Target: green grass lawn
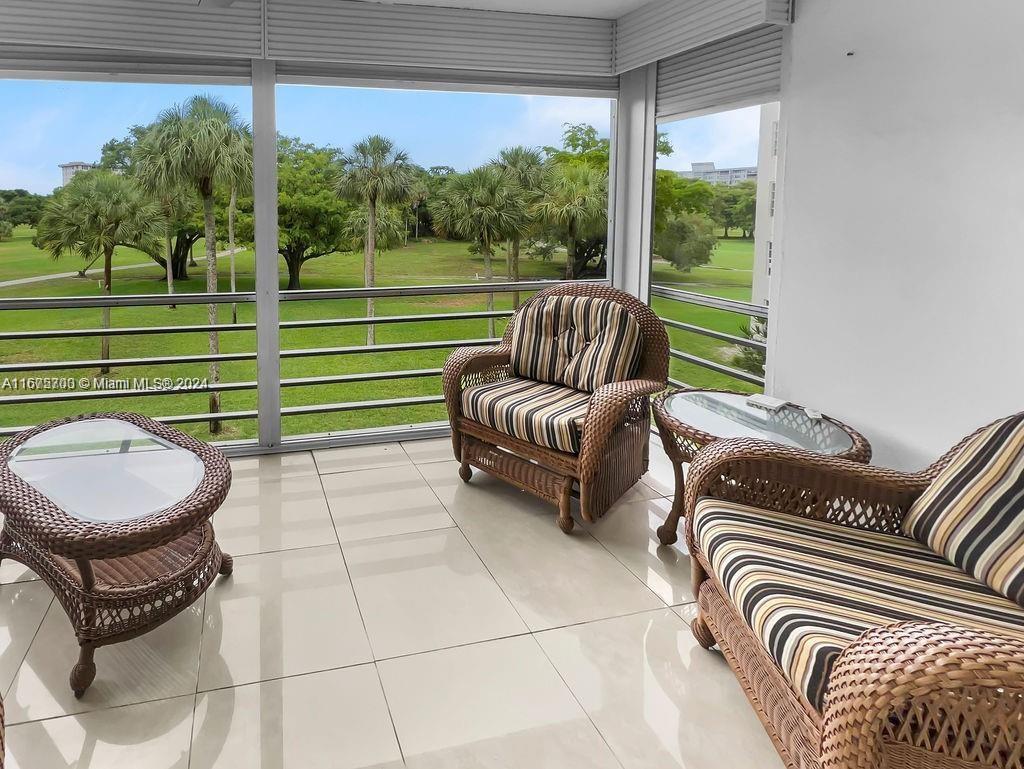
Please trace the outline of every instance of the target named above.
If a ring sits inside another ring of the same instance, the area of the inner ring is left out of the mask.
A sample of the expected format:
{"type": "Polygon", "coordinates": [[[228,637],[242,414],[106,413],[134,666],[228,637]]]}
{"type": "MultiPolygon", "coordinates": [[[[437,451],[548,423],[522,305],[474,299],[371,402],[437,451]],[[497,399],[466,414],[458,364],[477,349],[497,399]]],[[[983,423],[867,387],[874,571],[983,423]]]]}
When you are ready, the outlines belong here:
{"type": "MultiPolygon", "coordinates": [[[[380,254],[377,264],[378,286],[470,282],[484,272],[482,257],[468,253],[466,243],[426,240],[380,254]]],[[[0,407],[0,426],[21,426],[80,411],[127,409],[153,415],[204,413],[209,403],[207,394],[132,397],[0,407]]],[[[655,282],[688,284],[691,290],[734,298],[749,298],[751,243],[726,241],[717,251],[711,265],[684,274],[662,263],[656,266],[655,282]]],[[[441,367],[449,350],[436,350],[283,359],[282,378],[441,367]]],[[[440,377],[287,388],[282,389],[282,403],[286,406],[440,394],[440,377]]],[[[291,435],[444,419],[441,404],[284,418],[284,432],[291,435]]],[[[98,359],[99,338],[65,339],[0,342],[0,359],[3,363],[98,359]]],[[[20,227],[14,240],[0,243],[0,280],[81,269],[81,261],[70,257],[56,263],[30,245],[31,232],[20,227]]],[[[111,358],[198,354],[207,352],[207,336],[199,332],[112,337],[111,358]]],[[[377,325],[377,343],[479,338],[487,336],[487,321],[463,320],[377,325]]],[[[6,311],[0,324],[5,331],[101,327],[100,309],[71,310],[6,311]]],[[[362,287],[362,255],[342,253],[307,262],[302,271],[302,288],[362,287]]],[[[484,310],[484,293],[443,297],[377,299],[377,316],[484,310]]],[[[114,327],[205,324],[206,306],[179,306],[176,310],[163,307],[114,308],[111,313],[114,327]]],[[[281,329],[281,350],[362,345],[365,341],[365,327],[281,329]]],[[[282,302],[281,320],[360,317],[366,314],[365,300],[282,302]]],[[[97,295],[102,292],[96,280],[73,277],[0,288],[0,297],[97,295]]],[[[655,299],[655,308],[660,314],[735,333],[744,319],[728,313],[655,299]]],[[[113,289],[115,294],[164,293],[163,271],[152,262],[139,268],[114,272],[113,289]]],[[[115,379],[142,377],[206,378],[206,364],[118,367],[106,375],[115,379]]],[[[674,347],[728,363],[730,348],[704,337],[672,331],[674,347]]],[[[553,279],[563,275],[564,257],[547,262],[522,258],[522,278],[553,279]]],[[[673,375],[693,384],[736,384],[726,377],[673,361],[673,375]]],[[[221,352],[255,352],[255,332],[235,331],[220,333],[221,352]]],[[[255,361],[221,363],[222,382],[255,381],[255,361]]],[[[245,250],[235,258],[238,290],[251,291],[254,285],[253,253],[245,250]]],[[[223,393],[223,411],[248,411],[257,407],[255,390],[223,393]]],[[[255,420],[225,421],[221,439],[254,437],[255,420]]],[[[203,266],[191,270],[190,280],[177,282],[179,292],[205,291],[203,266]]],[[[31,375],[80,378],[98,376],[96,368],[27,373],[31,375]]],[[[8,374],[0,374],[0,396],[27,394],[26,390],[9,388],[8,374]]],[[[239,322],[255,321],[255,306],[241,303],[238,308],[239,322]]],[[[133,264],[147,257],[127,250],[117,254],[117,263],[133,264]]],[[[228,290],[228,259],[219,258],[220,290],[228,290]]],[[[205,423],[183,427],[199,437],[210,437],[205,423]]],[[[511,309],[511,296],[498,294],[495,299],[497,309],[511,309]]],[[[504,274],[504,255],[499,253],[494,269],[499,277],[504,274]]],[[[220,322],[230,320],[230,306],[219,306],[220,322]]]]}

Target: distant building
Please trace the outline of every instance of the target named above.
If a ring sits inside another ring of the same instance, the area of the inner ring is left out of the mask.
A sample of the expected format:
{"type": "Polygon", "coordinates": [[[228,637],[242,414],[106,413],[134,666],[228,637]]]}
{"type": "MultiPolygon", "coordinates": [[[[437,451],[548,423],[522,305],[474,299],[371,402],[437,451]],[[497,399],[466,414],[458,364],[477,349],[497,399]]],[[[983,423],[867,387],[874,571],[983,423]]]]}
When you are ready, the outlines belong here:
{"type": "Polygon", "coordinates": [[[94,168],[95,164],[79,161],[75,161],[59,165],[62,172],[62,186],[66,186],[77,173],[94,168]]]}
{"type": "Polygon", "coordinates": [[[697,179],[713,184],[735,185],[746,180],[756,180],[758,175],[758,166],[717,169],[714,162],[693,162],[689,173],[684,171],[678,173],[684,178],[697,179]]]}

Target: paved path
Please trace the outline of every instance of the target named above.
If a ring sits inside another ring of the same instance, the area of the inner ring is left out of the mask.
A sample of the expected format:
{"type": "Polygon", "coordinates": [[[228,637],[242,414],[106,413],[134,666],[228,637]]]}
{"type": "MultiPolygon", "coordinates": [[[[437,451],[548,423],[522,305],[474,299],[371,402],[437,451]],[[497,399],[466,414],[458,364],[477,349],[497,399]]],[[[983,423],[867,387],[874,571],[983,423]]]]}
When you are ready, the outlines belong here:
{"type": "MultiPolygon", "coordinates": [[[[10,287],[41,282],[58,279],[80,277],[80,271],[67,272],[48,274],[9,280],[0,282],[0,288],[10,287]]],[[[113,266],[112,271],[128,270],[148,266],[159,266],[153,260],[134,264],[113,266]]],[[[86,276],[102,275],[103,268],[94,268],[86,271],[86,276]]],[[[229,256],[231,250],[224,250],[217,253],[218,258],[229,256]]],[[[194,261],[199,262],[205,261],[205,256],[197,256],[194,261]]],[[[242,249],[236,249],[237,253],[242,249]]]]}

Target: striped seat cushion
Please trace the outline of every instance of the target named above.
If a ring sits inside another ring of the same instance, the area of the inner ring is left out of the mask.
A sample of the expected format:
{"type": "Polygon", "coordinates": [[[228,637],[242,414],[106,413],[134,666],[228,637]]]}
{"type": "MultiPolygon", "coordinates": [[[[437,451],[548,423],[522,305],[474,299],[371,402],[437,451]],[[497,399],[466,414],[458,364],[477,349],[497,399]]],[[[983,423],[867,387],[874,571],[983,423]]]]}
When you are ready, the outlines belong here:
{"type": "Polygon", "coordinates": [[[534,444],[574,454],[580,451],[582,425],[592,395],[556,385],[518,378],[511,378],[498,382],[467,387],[462,393],[462,411],[464,416],[504,433],[534,444]]]}
{"type": "Polygon", "coordinates": [[[834,663],[843,649],[868,629],[905,621],[945,621],[1024,639],[1024,610],[915,540],[897,535],[881,534],[705,498],[697,504],[693,524],[696,539],[728,597],[794,687],[819,711],[834,663]]]}
{"type": "Polygon", "coordinates": [[[936,478],[922,496],[914,503],[902,522],[904,532],[1020,605],[1024,607],[1024,412],[994,424],[971,441],[936,478]]]}
{"type": "Polygon", "coordinates": [[[640,325],[623,306],[609,299],[561,295],[542,298],[528,303],[517,314],[513,331],[511,364],[514,375],[538,381],[564,385],[577,390],[592,392],[603,385],[628,379],[636,370],[641,348],[640,325]]]}

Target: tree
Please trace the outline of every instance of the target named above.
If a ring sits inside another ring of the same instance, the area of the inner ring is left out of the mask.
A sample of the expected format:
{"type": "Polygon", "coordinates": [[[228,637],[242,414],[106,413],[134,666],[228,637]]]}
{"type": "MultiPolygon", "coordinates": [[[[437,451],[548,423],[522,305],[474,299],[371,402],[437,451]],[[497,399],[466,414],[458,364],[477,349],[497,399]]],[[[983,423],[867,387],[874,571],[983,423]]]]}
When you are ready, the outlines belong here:
{"type": "Polygon", "coordinates": [[[585,164],[557,163],[549,167],[544,184],[544,196],[533,208],[538,217],[558,230],[567,250],[565,278],[572,279],[579,277],[592,259],[602,260],[606,257],[607,239],[607,226],[608,178],[607,171],[585,164]]]}
{"type": "MultiPolygon", "coordinates": [[[[366,229],[363,237],[364,251],[364,285],[368,288],[375,286],[375,262],[378,206],[401,202],[406,199],[413,180],[413,170],[406,152],[396,148],[391,140],[379,135],[372,135],[357,143],[350,154],[343,158],[343,172],[337,183],[336,188],[339,197],[360,202],[366,208],[366,229]]],[[[375,328],[371,322],[367,327],[367,345],[375,344],[375,328]]],[[[374,302],[372,297],[367,297],[367,317],[372,318],[374,314],[374,302]]]]}
{"type": "Polygon", "coordinates": [[[689,271],[692,267],[707,264],[716,245],[717,239],[714,234],[714,222],[706,215],[688,211],[682,211],[673,215],[659,231],[655,231],[653,249],[655,254],[669,261],[680,271],[689,271]]]}
{"type": "Polygon", "coordinates": [[[136,146],[148,130],[146,126],[134,125],[129,128],[128,134],[121,138],[114,138],[107,141],[101,148],[101,157],[99,163],[100,168],[120,173],[131,173],[135,158],[134,154],[136,146]]]}
{"type": "Polygon", "coordinates": [[[288,268],[288,290],[300,289],[300,271],[305,262],[325,256],[340,250],[346,237],[346,220],[352,208],[336,196],[335,191],[339,175],[340,154],[338,150],[328,147],[319,147],[283,136],[278,143],[278,250],[288,268]]]}
{"type": "MultiPolygon", "coordinates": [[[[529,202],[523,191],[502,169],[492,165],[478,168],[450,179],[442,194],[435,211],[435,223],[445,236],[452,235],[471,240],[484,256],[485,280],[490,283],[493,279],[493,261],[494,245],[504,239],[520,239],[527,231],[529,224],[529,202]]],[[[494,312],[494,294],[487,293],[487,311],[494,312]]],[[[489,336],[495,335],[494,318],[488,318],[489,336]]]]}
{"type": "Polygon", "coordinates": [[[48,197],[31,193],[23,189],[14,189],[12,190],[0,190],[0,206],[6,207],[6,214],[1,217],[9,222],[14,226],[25,225],[36,227],[48,197]]]}
{"type": "MultiPolygon", "coordinates": [[[[115,248],[121,246],[135,248],[150,254],[158,253],[164,228],[160,209],[133,180],[102,170],[79,174],[46,205],[39,223],[36,242],[56,259],[73,252],[87,260],[101,255],[103,259],[103,286],[105,294],[110,295],[112,279],[112,260],[115,248]]],[[[101,360],[109,360],[109,336],[101,337],[101,360]]],[[[103,308],[103,329],[110,328],[110,308],[103,308]]],[[[104,365],[100,370],[101,375],[109,372],[109,367],[104,365]]]]}
{"type": "Polygon", "coordinates": [[[5,219],[0,219],[0,241],[9,240],[13,238],[13,224],[9,221],[5,219]]]}
{"type": "Polygon", "coordinates": [[[739,196],[736,187],[723,184],[717,184],[713,186],[714,194],[711,212],[711,216],[717,225],[723,229],[724,237],[728,238],[730,230],[739,226],[736,219],[736,206],[739,196]]]}
{"type": "Polygon", "coordinates": [[[732,206],[732,218],[736,226],[742,230],[744,239],[753,237],[756,209],[757,185],[755,180],[747,179],[734,186],[735,194],[735,201],[732,206]]]}
{"type": "MultiPolygon", "coordinates": [[[[207,293],[217,293],[217,261],[214,192],[219,185],[229,186],[251,175],[251,135],[248,126],[239,119],[236,108],[217,98],[199,95],[161,113],[152,128],[155,157],[162,160],[160,175],[170,184],[192,188],[202,201],[206,259],[207,293]]],[[[209,333],[209,351],[211,355],[219,355],[219,339],[216,330],[209,333]]],[[[212,361],[209,368],[210,385],[214,388],[219,381],[219,362],[212,361]]],[[[220,392],[214,389],[210,394],[210,412],[217,413],[220,409],[220,392]]],[[[217,324],[217,304],[209,304],[208,309],[208,323],[212,326],[217,324]]],[[[220,421],[210,420],[211,433],[220,432],[220,421]]]]}
{"type": "MultiPolygon", "coordinates": [[[[521,146],[503,149],[492,164],[500,170],[510,182],[520,189],[529,207],[528,213],[539,200],[543,192],[544,171],[544,162],[541,154],[538,150],[521,146]]],[[[507,275],[514,283],[520,280],[520,259],[521,243],[523,235],[517,232],[511,235],[508,253],[508,264],[507,275]]],[[[520,299],[519,292],[514,292],[513,297],[513,307],[518,308],[520,299]]]]}
{"type": "MultiPolygon", "coordinates": [[[[346,216],[343,230],[344,236],[353,250],[363,249],[365,266],[365,251],[368,241],[372,240],[375,255],[382,251],[390,249],[402,243],[407,229],[405,219],[404,209],[398,205],[378,205],[372,218],[373,227],[371,231],[371,218],[369,209],[366,205],[354,207],[346,216]]],[[[375,344],[375,336],[368,331],[368,345],[375,344]]],[[[372,304],[368,301],[368,318],[372,318],[372,304]]]]}
{"type": "Polygon", "coordinates": [[[420,228],[421,212],[425,207],[425,204],[431,195],[430,187],[426,180],[422,178],[417,178],[412,184],[409,190],[408,201],[414,216],[414,236],[418,241],[420,228]]]}

